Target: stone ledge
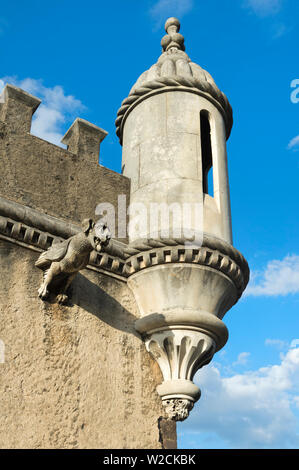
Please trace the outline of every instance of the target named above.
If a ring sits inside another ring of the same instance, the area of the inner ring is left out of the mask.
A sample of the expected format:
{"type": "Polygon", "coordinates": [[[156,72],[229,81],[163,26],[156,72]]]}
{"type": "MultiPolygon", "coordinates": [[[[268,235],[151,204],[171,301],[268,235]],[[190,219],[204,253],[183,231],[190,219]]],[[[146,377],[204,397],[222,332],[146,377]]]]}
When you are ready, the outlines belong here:
{"type": "Polygon", "coordinates": [[[0,196],[0,215],[14,220],[14,221],[21,222],[28,226],[39,229],[41,231],[50,233],[63,239],[74,235],[80,231],[80,227],[74,224],[64,221],[52,216],[40,212],[27,206],[20,204],[0,196]]]}
{"type": "MultiPolygon", "coordinates": [[[[42,231],[36,228],[28,226],[23,223],[14,220],[0,215],[0,233],[5,239],[16,243],[39,252],[46,250],[54,243],[58,243],[64,240],[64,238],[56,236],[50,233],[42,231]]],[[[89,264],[87,268],[98,268],[109,273],[113,273],[123,278],[126,277],[125,266],[125,262],[117,258],[115,258],[106,253],[97,253],[93,251],[90,256],[89,264]]]]}
{"type": "MultiPolygon", "coordinates": [[[[90,265],[114,273],[122,277],[127,278],[139,271],[162,264],[179,263],[202,265],[220,271],[234,282],[240,297],[248,282],[249,270],[245,258],[233,247],[227,243],[208,234],[204,234],[202,246],[195,249],[183,245],[183,239],[146,239],[138,240],[129,246],[114,239],[104,253],[91,252],[90,265]]],[[[60,220],[54,217],[40,212],[34,209],[0,197],[0,232],[4,236],[40,250],[45,250],[55,242],[59,242],[74,235],[80,231],[80,227],[74,224],[60,220]]]]}
{"type": "MultiPolygon", "coordinates": [[[[97,267],[115,273],[126,278],[137,272],[146,268],[168,263],[188,263],[204,265],[222,272],[230,278],[235,284],[240,296],[246,286],[242,272],[240,268],[233,260],[219,252],[203,247],[199,249],[194,249],[186,248],[181,245],[158,248],[139,253],[126,259],[122,256],[126,246],[119,242],[113,240],[111,250],[111,254],[107,252],[100,253],[92,252],[90,256],[90,266],[97,267]]],[[[34,247],[42,250],[46,250],[54,243],[62,242],[66,237],[56,235],[58,234],[57,225],[54,230],[45,231],[45,228],[53,228],[50,216],[45,216],[39,220],[32,218],[32,213],[23,206],[24,220],[35,221],[31,226],[20,221],[22,213],[18,213],[19,221],[2,214],[0,205],[0,233],[7,238],[21,242],[30,248],[34,247]]],[[[80,227],[65,226],[71,231],[70,237],[79,232],[80,227]]],[[[62,227],[64,223],[59,221],[62,227]]],[[[35,217],[38,212],[34,211],[35,217]]],[[[67,230],[63,230],[64,235],[67,230]]],[[[6,205],[6,209],[10,206],[6,205]]]]}

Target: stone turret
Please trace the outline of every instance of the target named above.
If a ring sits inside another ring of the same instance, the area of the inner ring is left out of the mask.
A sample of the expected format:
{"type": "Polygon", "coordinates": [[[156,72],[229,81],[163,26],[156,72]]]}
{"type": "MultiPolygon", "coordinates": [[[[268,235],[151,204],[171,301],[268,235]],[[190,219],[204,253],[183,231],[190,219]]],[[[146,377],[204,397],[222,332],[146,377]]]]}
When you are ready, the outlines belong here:
{"type": "MultiPolygon", "coordinates": [[[[123,174],[131,179],[131,205],[143,203],[147,206],[149,216],[151,203],[179,204],[181,210],[184,203],[201,206],[198,216],[203,220],[200,224],[192,222],[189,228],[193,231],[203,230],[232,244],[230,206],[227,168],[226,141],[231,131],[232,121],[232,112],[228,100],[218,88],[209,73],[193,62],[184,51],[184,37],[178,33],[180,24],[176,18],[170,18],[166,23],[165,27],[167,34],[161,41],[163,52],[155,65],[141,75],[120,108],[117,120],[117,133],[123,146],[122,162],[123,174]],[[214,192],[213,197],[208,194],[208,172],[212,166],[214,192]]],[[[152,221],[151,227],[147,226],[147,232],[152,233],[155,228],[152,221]]],[[[186,226],[179,219],[176,225],[186,226]]],[[[157,231],[166,228],[160,224],[157,231]]],[[[131,240],[137,237],[131,232],[131,240]]],[[[173,225],[169,229],[181,228],[173,225]]]]}
{"type": "Polygon", "coordinates": [[[191,382],[197,370],[211,360],[215,352],[223,347],[228,337],[227,329],[221,318],[237,301],[248,283],[249,271],[245,258],[232,246],[231,220],[226,145],[232,126],[232,110],[226,96],[219,90],[210,74],[192,61],[185,52],[184,38],[179,32],[181,23],[175,18],[169,18],[165,25],[166,35],[161,39],[162,53],[155,65],[141,75],[122,104],[116,122],[117,134],[123,147],[122,158],[122,172],[131,179],[129,238],[130,244],[140,252],[130,260],[131,269],[128,282],[138,303],[141,317],[136,323],[136,330],[143,335],[147,348],[157,360],[163,373],[164,381],[157,389],[170,417],[176,420],[185,419],[201,391],[191,382]],[[209,170],[212,170],[213,192],[209,186],[209,170]]]}

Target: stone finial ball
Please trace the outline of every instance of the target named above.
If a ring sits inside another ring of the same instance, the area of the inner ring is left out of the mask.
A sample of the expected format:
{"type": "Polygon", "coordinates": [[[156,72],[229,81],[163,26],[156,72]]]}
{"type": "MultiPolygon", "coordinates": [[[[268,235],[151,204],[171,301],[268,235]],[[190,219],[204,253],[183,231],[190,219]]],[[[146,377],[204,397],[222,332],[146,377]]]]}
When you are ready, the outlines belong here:
{"type": "Polygon", "coordinates": [[[168,34],[164,36],[163,37],[161,41],[161,45],[164,51],[165,49],[166,51],[167,46],[171,43],[172,40],[170,36],[168,34]]]}
{"type": "Polygon", "coordinates": [[[168,28],[171,26],[175,25],[177,27],[177,31],[181,30],[180,29],[180,22],[177,18],[173,17],[169,17],[171,18],[168,18],[165,24],[165,30],[167,33],[168,28]]]}

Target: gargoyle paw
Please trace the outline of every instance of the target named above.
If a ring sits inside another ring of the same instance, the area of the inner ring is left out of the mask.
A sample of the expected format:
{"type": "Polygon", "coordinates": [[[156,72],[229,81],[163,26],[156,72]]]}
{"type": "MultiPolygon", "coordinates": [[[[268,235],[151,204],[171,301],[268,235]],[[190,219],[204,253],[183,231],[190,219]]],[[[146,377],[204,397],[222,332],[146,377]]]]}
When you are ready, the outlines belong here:
{"type": "Polygon", "coordinates": [[[66,304],[68,300],[68,296],[64,294],[58,294],[56,298],[58,303],[61,304],[66,304]]]}
{"type": "Polygon", "coordinates": [[[39,298],[41,298],[43,300],[47,299],[48,295],[49,295],[49,291],[47,289],[43,284],[38,290],[38,294],[39,298]]]}

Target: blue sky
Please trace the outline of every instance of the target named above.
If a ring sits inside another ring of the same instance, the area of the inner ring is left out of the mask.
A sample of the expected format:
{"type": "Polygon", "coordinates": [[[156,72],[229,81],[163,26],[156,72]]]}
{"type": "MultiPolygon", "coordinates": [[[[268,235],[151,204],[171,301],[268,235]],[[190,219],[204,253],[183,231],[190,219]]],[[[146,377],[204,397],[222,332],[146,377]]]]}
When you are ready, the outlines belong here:
{"type": "Polygon", "coordinates": [[[225,348],[216,354],[211,364],[198,372],[195,379],[202,390],[202,397],[196,405],[189,419],[178,425],[178,444],[180,448],[299,448],[299,294],[298,198],[299,116],[299,97],[298,30],[299,0],[131,0],[99,1],[53,0],[44,2],[29,0],[3,3],[0,16],[0,89],[7,82],[14,83],[44,100],[34,117],[32,132],[59,145],[60,139],[78,115],[110,132],[101,147],[100,163],[116,171],[120,171],[121,151],[115,132],[114,122],[118,108],[141,73],[155,63],[161,53],[160,40],[164,33],[163,25],[168,16],[178,16],[181,21],[181,33],[185,36],[186,51],[192,60],[209,71],[222,91],[226,92],[234,111],[234,127],[227,146],[233,223],[234,245],[245,255],[251,268],[252,278],[244,297],[224,318],[231,336],[225,348]]]}

